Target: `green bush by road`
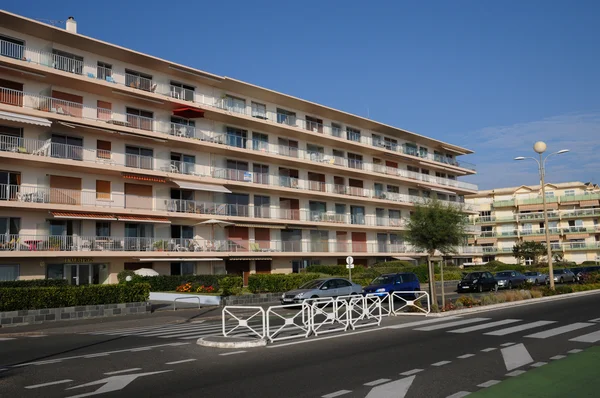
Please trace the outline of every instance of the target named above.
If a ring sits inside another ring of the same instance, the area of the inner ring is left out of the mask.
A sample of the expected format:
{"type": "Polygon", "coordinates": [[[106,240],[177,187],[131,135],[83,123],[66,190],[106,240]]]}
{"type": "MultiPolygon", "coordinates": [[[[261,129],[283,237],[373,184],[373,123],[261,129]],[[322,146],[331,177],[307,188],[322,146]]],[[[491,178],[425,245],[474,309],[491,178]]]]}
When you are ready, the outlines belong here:
{"type": "Polygon", "coordinates": [[[33,280],[27,280],[5,281],[0,281],[0,288],[16,288],[20,287],[24,288],[29,287],[42,287],[63,286],[67,285],[67,279],[35,279],[33,280]]]}

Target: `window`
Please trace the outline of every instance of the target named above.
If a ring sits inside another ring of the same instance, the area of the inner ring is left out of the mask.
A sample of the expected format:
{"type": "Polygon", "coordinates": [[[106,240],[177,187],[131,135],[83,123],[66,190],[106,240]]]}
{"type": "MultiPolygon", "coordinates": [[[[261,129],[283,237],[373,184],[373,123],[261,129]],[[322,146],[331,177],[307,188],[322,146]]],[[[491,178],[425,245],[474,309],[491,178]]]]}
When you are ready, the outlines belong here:
{"type": "Polygon", "coordinates": [[[401,224],[401,211],[399,210],[394,210],[390,209],[388,210],[388,214],[389,222],[390,226],[400,226],[401,224]]]}
{"type": "Polygon", "coordinates": [[[409,188],[409,192],[408,192],[410,196],[420,196],[419,190],[413,189],[414,188],[409,188]]]}
{"type": "Polygon", "coordinates": [[[404,153],[410,155],[414,156],[418,156],[418,148],[416,144],[412,143],[405,143],[404,146],[404,153]]]}
{"type": "Polygon", "coordinates": [[[111,235],[111,223],[102,221],[102,222],[98,221],[97,223],[96,221],[96,227],[95,232],[96,230],[95,236],[98,237],[110,237],[111,235]]]}
{"type": "Polygon", "coordinates": [[[423,158],[427,158],[428,154],[428,149],[424,147],[419,147],[419,156],[423,158]]]}
{"type": "Polygon", "coordinates": [[[381,208],[376,208],[376,222],[377,226],[384,226],[385,224],[385,209],[381,208]]]}
{"type": "Polygon", "coordinates": [[[107,63],[98,61],[97,64],[97,79],[112,81],[112,65],[107,63]]]}
{"type": "Polygon", "coordinates": [[[193,239],[194,233],[194,227],[186,225],[171,225],[171,237],[174,241],[176,245],[180,245],[180,247],[184,248],[188,248],[188,243],[189,245],[191,239],[193,239]]]}
{"type": "Polygon", "coordinates": [[[194,101],[194,94],[195,88],[192,86],[186,85],[182,83],[171,81],[170,86],[170,90],[171,89],[170,93],[173,98],[182,99],[186,101],[194,101]]]}
{"type": "Polygon", "coordinates": [[[20,218],[2,217],[0,220],[0,243],[5,244],[9,243],[14,238],[16,241],[20,232],[20,218]]]}
{"type": "Polygon", "coordinates": [[[360,130],[348,127],[346,127],[347,139],[348,140],[358,142],[362,141],[361,140],[361,134],[360,130]]]}
{"type": "Polygon", "coordinates": [[[268,137],[268,135],[266,134],[254,132],[252,134],[252,140],[253,150],[258,151],[268,152],[269,148],[268,137]]]}
{"type": "Polygon", "coordinates": [[[399,142],[395,139],[384,137],[384,144],[386,149],[390,150],[397,151],[398,143],[399,142]]]}
{"type": "Polygon", "coordinates": [[[342,126],[336,123],[333,123],[331,124],[332,136],[337,137],[341,137],[342,133],[342,126]]]}
{"type": "Polygon", "coordinates": [[[310,159],[310,160],[319,162],[324,160],[324,147],[312,144],[307,144],[307,153],[310,159]]]}
{"type": "Polygon", "coordinates": [[[334,157],[334,164],[343,166],[344,164],[345,166],[345,152],[334,148],[332,153],[334,157]]]}
{"type": "Polygon", "coordinates": [[[387,192],[392,193],[400,193],[400,191],[399,186],[387,185],[387,192]]]}
{"type": "Polygon", "coordinates": [[[231,127],[226,127],[226,145],[242,148],[246,148],[247,136],[247,131],[231,127]]]}
{"type": "Polygon", "coordinates": [[[384,192],[384,185],[380,183],[374,183],[375,198],[384,199],[386,198],[386,196],[384,192]]]}
{"type": "Polygon", "coordinates": [[[153,170],[153,149],[142,148],[140,147],[127,145],[125,149],[126,149],[126,166],[129,167],[153,170]]]}
{"type": "Polygon", "coordinates": [[[227,159],[226,164],[227,171],[226,169],[227,174],[226,178],[230,180],[243,181],[249,180],[251,176],[247,173],[249,169],[248,162],[239,161],[235,160],[227,159]]]}
{"type": "Polygon", "coordinates": [[[407,168],[408,171],[410,172],[419,173],[419,168],[417,167],[412,166],[408,165],[407,168]]]}
{"type": "Polygon", "coordinates": [[[372,145],[378,147],[384,147],[384,144],[381,135],[373,134],[372,135],[372,145]]]}
{"type": "Polygon", "coordinates": [[[153,112],[127,107],[126,110],[126,120],[129,127],[150,131],[152,131],[153,127],[153,112]]]}
{"type": "Polygon", "coordinates": [[[111,198],[111,182],[109,181],[100,180],[96,180],[96,199],[106,200],[110,200],[111,198]]]}
{"type": "Polygon", "coordinates": [[[322,119],[314,118],[315,117],[306,116],[306,129],[310,131],[321,133],[323,132],[323,123],[322,119]]]}
{"type": "Polygon", "coordinates": [[[58,50],[54,49],[52,50],[53,66],[54,68],[60,70],[81,75],[83,72],[83,57],[77,56],[73,54],[58,50]]]}
{"type": "Polygon", "coordinates": [[[97,148],[96,157],[100,159],[110,159],[111,157],[111,143],[112,142],[108,141],[97,140],[97,148]]]}
{"type": "Polygon", "coordinates": [[[229,210],[229,215],[234,216],[248,217],[249,195],[247,194],[229,193],[225,195],[225,202],[228,206],[229,210]]]}
{"type": "Polygon", "coordinates": [[[253,180],[255,183],[262,184],[269,184],[269,166],[267,165],[260,164],[254,163],[253,166],[253,180]]]}
{"type": "Polygon", "coordinates": [[[195,263],[193,262],[173,262],[170,264],[171,274],[172,275],[194,275],[195,271],[195,263]]]}
{"type": "Polygon", "coordinates": [[[552,191],[545,191],[545,195],[547,198],[550,197],[554,197],[554,192],[552,191]]]}
{"type": "Polygon", "coordinates": [[[151,91],[153,92],[156,88],[156,84],[153,84],[152,79],[153,79],[152,75],[147,74],[133,70],[125,69],[125,82],[126,86],[146,91],[151,91]]]}
{"type": "Polygon", "coordinates": [[[565,196],[575,196],[575,190],[566,190],[564,193],[565,196]]]}
{"type": "MultiPolygon", "coordinates": [[[[0,171],[0,200],[17,200],[19,191],[20,193],[21,176],[20,172],[6,171],[0,171]]],[[[28,196],[22,196],[27,200],[28,196]]],[[[0,235],[2,232],[0,229],[0,235]]]]}
{"type": "Polygon", "coordinates": [[[19,140],[13,140],[12,138],[23,138],[23,128],[8,126],[0,125],[0,135],[9,137],[0,137],[0,150],[5,150],[5,146],[9,143],[15,143],[19,140]]]}
{"type": "Polygon", "coordinates": [[[296,124],[296,113],[279,108],[277,108],[277,122],[282,124],[286,124],[291,126],[295,126],[296,124]]]}
{"type": "Polygon", "coordinates": [[[293,157],[298,157],[298,141],[291,140],[284,138],[278,138],[278,144],[279,148],[278,149],[279,155],[293,157]]]}
{"type": "Polygon", "coordinates": [[[226,95],[223,101],[223,105],[226,110],[230,112],[245,114],[246,112],[246,103],[244,99],[239,98],[228,95],[226,95]]]}
{"type": "Polygon", "coordinates": [[[15,281],[19,279],[19,265],[17,264],[10,264],[6,265],[1,263],[0,268],[0,281],[15,281]]]}
{"type": "Polygon", "coordinates": [[[344,217],[345,219],[346,211],[346,205],[344,204],[335,203],[335,212],[338,217],[344,217]]]}
{"type": "Polygon", "coordinates": [[[363,168],[363,159],[362,155],[350,153],[349,152],[347,156],[348,158],[348,164],[350,168],[361,169],[363,168]]]}
{"type": "Polygon", "coordinates": [[[270,196],[265,196],[255,195],[254,198],[255,217],[260,218],[270,218],[270,196]]]}
{"type": "Polygon", "coordinates": [[[361,206],[350,206],[351,219],[351,223],[354,224],[365,224],[365,208],[361,206]]]}
{"type": "Polygon", "coordinates": [[[22,40],[16,39],[2,35],[0,35],[0,55],[21,60],[24,59],[24,48],[25,42],[22,40]]]}
{"type": "Polygon", "coordinates": [[[179,117],[171,116],[171,135],[178,136],[191,137],[200,138],[202,137],[196,137],[195,125],[195,121],[179,117]]]}
{"type": "Polygon", "coordinates": [[[195,173],[195,155],[190,155],[172,152],[171,155],[171,164],[170,171],[173,172],[190,175],[195,173]]]}
{"type": "Polygon", "coordinates": [[[79,137],[76,137],[58,134],[52,134],[51,139],[52,144],[51,147],[51,153],[52,157],[59,158],[77,160],[83,160],[83,139],[79,137]]]}
{"type": "Polygon", "coordinates": [[[267,118],[266,105],[260,103],[254,102],[251,103],[252,109],[252,116],[261,119],[266,120],[267,118]]]}

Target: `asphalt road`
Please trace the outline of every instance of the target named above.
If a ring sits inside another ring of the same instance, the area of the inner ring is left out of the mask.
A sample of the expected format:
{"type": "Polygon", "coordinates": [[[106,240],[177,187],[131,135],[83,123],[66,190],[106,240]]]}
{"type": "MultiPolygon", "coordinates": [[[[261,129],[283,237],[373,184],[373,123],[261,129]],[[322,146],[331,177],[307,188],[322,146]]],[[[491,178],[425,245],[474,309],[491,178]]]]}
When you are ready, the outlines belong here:
{"type": "Polygon", "coordinates": [[[96,395],[110,397],[192,397],[205,396],[228,397],[364,397],[373,398],[410,397],[460,397],[548,362],[554,361],[600,343],[600,311],[597,304],[600,295],[595,295],[485,312],[454,318],[404,316],[385,319],[380,327],[277,343],[261,348],[224,350],[195,345],[196,335],[218,333],[218,322],[198,321],[191,315],[188,322],[173,323],[167,316],[151,324],[140,322],[105,322],[94,327],[90,324],[81,327],[47,329],[40,335],[0,334],[0,397],[82,397],[96,395]]]}

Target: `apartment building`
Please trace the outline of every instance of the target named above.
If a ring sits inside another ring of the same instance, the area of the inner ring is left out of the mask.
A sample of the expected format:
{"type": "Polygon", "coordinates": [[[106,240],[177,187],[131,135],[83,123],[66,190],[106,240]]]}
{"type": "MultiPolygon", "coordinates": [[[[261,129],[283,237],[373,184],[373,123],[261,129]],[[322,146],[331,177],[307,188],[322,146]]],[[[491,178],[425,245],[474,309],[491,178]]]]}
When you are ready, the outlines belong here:
{"type": "MultiPolygon", "coordinates": [[[[541,195],[541,185],[484,190],[466,197],[466,202],[478,208],[479,214],[470,216],[471,222],[476,227],[475,235],[469,239],[470,250],[473,257],[467,261],[478,263],[496,260],[508,263],[517,263],[512,254],[512,248],[517,243],[527,241],[545,242],[545,227],[543,208],[543,199],[541,195]]],[[[600,261],[600,188],[596,183],[568,182],[566,183],[546,184],[545,190],[548,213],[548,227],[553,255],[572,262],[581,263],[585,261],[600,261]]]]}
{"type": "Polygon", "coordinates": [[[152,268],[162,274],[295,272],[309,264],[336,264],[353,254],[356,264],[368,264],[384,258],[418,258],[422,255],[403,243],[404,224],[415,204],[434,196],[451,204],[464,206],[464,195],[476,193],[478,187],[457,178],[475,173],[474,166],[457,158],[473,152],[457,146],[246,83],[146,55],[78,34],[76,22],[70,17],[64,30],[6,12],[0,12],[0,279],[64,278],[75,284],[116,282],[116,274],[123,269],[152,268]]]}

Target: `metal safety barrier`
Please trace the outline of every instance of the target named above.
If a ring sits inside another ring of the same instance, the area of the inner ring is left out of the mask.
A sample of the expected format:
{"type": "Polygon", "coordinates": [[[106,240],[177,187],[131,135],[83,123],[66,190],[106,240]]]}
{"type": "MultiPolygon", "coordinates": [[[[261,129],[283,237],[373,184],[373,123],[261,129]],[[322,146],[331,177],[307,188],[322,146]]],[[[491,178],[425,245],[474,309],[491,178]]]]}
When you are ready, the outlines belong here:
{"type": "Polygon", "coordinates": [[[173,310],[176,310],[176,302],[179,300],[183,301],[186,300],[193,299],[197,299],[198,303],[198,308],[201,308],[201,298],[197,296],[191,296],[185,297],[176,297],[173,301],[173,310]]]}
{"type": "Polygon", "coordinates": [[[397,292],[393,292],[389,299],[390,301],[390,314],[397,315],[401,314],[406,315],[410,314],[421,315],[428,315],[431,310],[430,306],[429,293],[422,291],[399,291],[397,292]],[[412,313],[400,312],[405,309],[411,309],[413,308],[418,311],[412,313]],[[423,298],[426,302],[426,308],[419,305],[423,298]],[[396,299],[400,301],[400,307],[396,309],[396,299]],[[405,297],[412,297],[409,299],[405,297]]]}
{"type": "Polygon", "coordinates": [[[265,311],[262,307],[254,306],[227,306],[223,308],[222,315],[222,326],[223,336],[228,337],[236,330],[240,329],[249,331],[262,339],[266,337],[266,320],[265,311]],[[250,321],[258,316],[260,316],[260,324],[251,326],[250,321]],[[240,311],[242,310],[246,311],[243,313],[240,311]],[[231,330],[227,328],[231,326],[231,330]],[[229,320],[227,317],[229,315],[229,320]],[[230,324],[232,323],[236,326],[230,324]]]}
{"type": "Polygon", "coordinates": [[[337,300],[333,298],[326,298],[328,299],[316,300],[310,304],[310,329],[315,336],[322,334],[337,332],[342,331],[346,331],[349,325],[347,306],[347,301],[343,300],[337,300]]]}
{"type": "Polygon", "coordinates": [[[280,314],[281,309],[288,309],[297,308],[299,305],[293,304],[270,306],[266,312],[266,337],[271,342],[291,339],[299,337],[308,337],[311,332],[310,312],[311,310],[309,303],[304,302],[297,311],[291,314],[280,314]],[[283,321],[283,325],[273,324],[271,317],[276,321],[283,321]]]}
{"type": "Polygon", "coordinates": [[[350,296],[347,306],[349,326],[354,330],[361,327],[376,326],[380,326],[383,317],[382,310],[382,301],[379,297],[373,296],[350,296]]]}

